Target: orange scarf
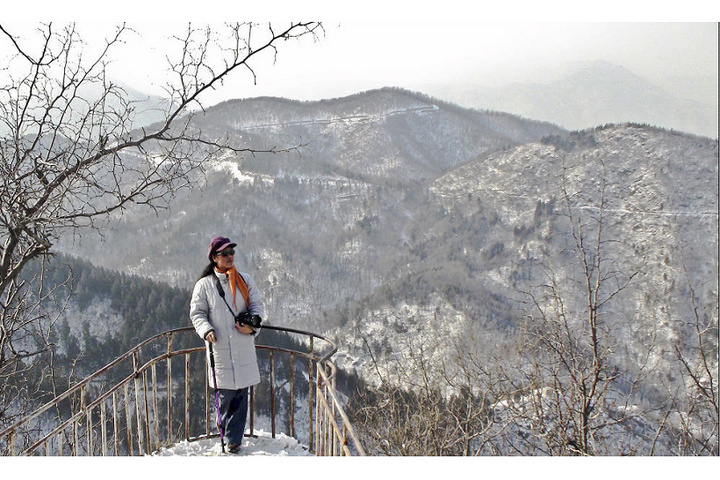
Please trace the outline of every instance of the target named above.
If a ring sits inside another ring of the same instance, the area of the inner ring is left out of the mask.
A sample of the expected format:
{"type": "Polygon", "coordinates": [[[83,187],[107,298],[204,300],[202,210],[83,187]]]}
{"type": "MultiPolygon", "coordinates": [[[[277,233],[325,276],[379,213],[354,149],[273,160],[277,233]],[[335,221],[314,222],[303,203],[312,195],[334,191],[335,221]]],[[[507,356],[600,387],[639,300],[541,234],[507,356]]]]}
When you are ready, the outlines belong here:
{"type": "Polygon", "coordinates": [[[225,273],[229,278],[229,282],[231,291],[233,298],[233,305],[237,311],[236,298],[236,290],[239,289],[245,301],[246,310],[250,312],[249,295],[248,288],[243,278],[237,271],[235,267],[231,267],[231,268],[224,272],[219,273],[225,273]]]}

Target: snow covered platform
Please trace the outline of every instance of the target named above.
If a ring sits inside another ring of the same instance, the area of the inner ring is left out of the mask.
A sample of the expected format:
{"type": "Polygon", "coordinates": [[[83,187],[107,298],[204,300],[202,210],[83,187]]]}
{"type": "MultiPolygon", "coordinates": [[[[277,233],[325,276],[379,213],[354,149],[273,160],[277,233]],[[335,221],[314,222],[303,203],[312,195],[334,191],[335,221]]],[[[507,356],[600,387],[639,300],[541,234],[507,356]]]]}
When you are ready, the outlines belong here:
{"type": "Polygon", "coordinates": [[[219,455],[234,456],[313,456],[306,446],[300,444],[296,439],[280,433],[273,439],[271,433],[255,430],[257,437],[245,437],[240,452],[235,454],[222,453],[220,437],[209,438],[193,441],[183,441],[155,452],[152,456],[215,456],[219,455]]]}

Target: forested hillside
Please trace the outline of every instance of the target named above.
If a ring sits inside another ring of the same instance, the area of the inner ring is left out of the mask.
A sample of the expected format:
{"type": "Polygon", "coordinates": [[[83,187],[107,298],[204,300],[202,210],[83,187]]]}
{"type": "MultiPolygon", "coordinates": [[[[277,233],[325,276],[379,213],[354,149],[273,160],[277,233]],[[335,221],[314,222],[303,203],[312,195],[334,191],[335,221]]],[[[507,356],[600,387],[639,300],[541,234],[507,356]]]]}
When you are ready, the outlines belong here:
{"type": "MultiPolygon", "coordinates": [[[[47,289],[56,288],[52,297],[48,298],[47,310],[54,310],[55,324],[51,332],[56,336],[55,371],[59,378],[73,377],[77,380],[93,372],[146,339],[164,331],[189,325],[188,313],[190,292],[145,278],[105,269],[66,255],[58,255],[43,266],[43,280],[47,289]]],[[[39,274],[40,262],[30,266],[25,274],[29,276],[39,274]]]]}

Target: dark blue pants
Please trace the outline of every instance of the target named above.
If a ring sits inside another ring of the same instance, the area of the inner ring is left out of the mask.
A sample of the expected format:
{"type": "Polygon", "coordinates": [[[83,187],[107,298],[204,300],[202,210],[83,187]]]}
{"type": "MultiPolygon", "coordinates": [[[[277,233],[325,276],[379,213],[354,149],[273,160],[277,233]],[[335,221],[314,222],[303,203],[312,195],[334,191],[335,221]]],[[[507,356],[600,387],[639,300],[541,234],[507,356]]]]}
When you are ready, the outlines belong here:
{"type": "Polygon", "coordinates": [[[218,389],[219,405],[219,410],[224,437],[226,445],[235,444],[242,445],[248,410],[248,388],[244,388],[239,390],[218,389]]]}

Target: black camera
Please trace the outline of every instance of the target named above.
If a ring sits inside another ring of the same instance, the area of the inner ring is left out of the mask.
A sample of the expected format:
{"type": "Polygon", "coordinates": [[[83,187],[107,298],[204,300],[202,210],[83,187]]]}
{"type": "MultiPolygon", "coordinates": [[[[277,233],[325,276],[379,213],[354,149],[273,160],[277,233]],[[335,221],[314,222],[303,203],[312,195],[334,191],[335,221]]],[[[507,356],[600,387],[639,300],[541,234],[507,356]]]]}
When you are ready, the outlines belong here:
{"type": "Polygon", "coordinates": [[[254,315],[249,312],[247,312],[236,315],[235,320],[236,324],[241,325],[246,325],[250,326],[255,329],[260,328],[262,320],[259,315],[254,315]]]}

